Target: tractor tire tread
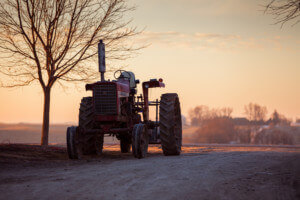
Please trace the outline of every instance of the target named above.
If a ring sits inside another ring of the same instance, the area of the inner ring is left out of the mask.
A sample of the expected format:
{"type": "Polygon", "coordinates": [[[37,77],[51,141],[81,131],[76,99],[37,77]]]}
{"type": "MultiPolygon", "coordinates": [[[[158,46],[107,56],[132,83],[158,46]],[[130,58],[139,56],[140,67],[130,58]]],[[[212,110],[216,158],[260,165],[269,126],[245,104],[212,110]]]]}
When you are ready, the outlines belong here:
{"type": "Polygon", "coordinates": [[[180,114],[180,104],[178,96],[176,93],[166,93],[168,94],[163,94],[161,97],[160,109],[159,113],[160,121],[160,135],[161,143],[164,155],[179,155],[181,151],[182,135],[181,112],[180,114]],[[177,130],[179,134],[180,140],[181,141],[177,141],[176,138],[175,127],[176,124],[178,124],[177,130]],[[176,113],[176,109],[179,109],[177,111],[176,113]],[[179,115],[181,116],[176,116],[179,115]]]}

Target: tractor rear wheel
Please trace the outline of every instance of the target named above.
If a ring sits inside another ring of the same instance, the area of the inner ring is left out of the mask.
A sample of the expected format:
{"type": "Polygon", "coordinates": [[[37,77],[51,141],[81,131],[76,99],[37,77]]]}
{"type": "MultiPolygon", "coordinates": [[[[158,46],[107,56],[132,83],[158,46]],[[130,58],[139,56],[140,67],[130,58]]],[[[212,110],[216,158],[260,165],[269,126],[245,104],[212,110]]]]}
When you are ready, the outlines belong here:
{"type": "Polygon", "coordinates": [[[93,119],[94,115],[93,108],[92,97],[83,97],[80,104],[79,115],[79,126],[83,128],[90,129],[94,128],[93,127],[93,119]]]}
{"type": "Polygon", "coordinates": [[[180,103],[178,95],[175,93],[166,93],[168,94],[163,94],[161,97],[159,114],[160,122],[160,135],[161,143],[164,155],[179,155],[181,151],[182,141],[182,129],[181,114],[180,103]]]}
{"type": "Polygon", "coordinates": [[[122,153],[126,153],[130,152],[131,144],[130,138],[125,137],[121,137],[120,141],[120,145],[121,151],[122,153]]]}
{"type": "Polygon", "coordinates": [[[146,156],[148,149],[149,137],[146,125],[142,124],[137,124],[135,125],[134,126],[132,136],[132,152],[134,156],[135,157],[140,159],[146,157],[146,156]]]}
{"type": "MultiPolygon", "coordinates": [[[[92,97],[83,97],[81,101],[79,113],[79,127],[85,130],[92,129],[94,128],[94,113],[93,108],[92,97]]],[[[83,142],[82,147],[83,154],[87,155],[94,154],[100,155],[102,153],[104,140],[104,136],[95,134],[93,135],[82,135],[83,139],[82,137],[83,142]]]]}

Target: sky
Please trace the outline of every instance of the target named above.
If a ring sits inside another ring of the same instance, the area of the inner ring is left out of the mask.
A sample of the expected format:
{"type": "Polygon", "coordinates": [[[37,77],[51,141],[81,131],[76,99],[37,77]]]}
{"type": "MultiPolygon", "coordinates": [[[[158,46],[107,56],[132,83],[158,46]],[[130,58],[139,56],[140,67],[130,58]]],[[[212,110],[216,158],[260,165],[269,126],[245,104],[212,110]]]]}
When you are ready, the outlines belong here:
{"type": "MultiPolygon", "coordinates": [[[[119,65],[134,72],[137,78],[144,81],[154,78],[162,78],[167,86],[162,89],[152,89],[150,98],[158,98],[163,93],[175,92],[179,94],[183,114],[187,116],[190,109],[198,105],[206,105],[213,108],[230,107],[234,110],[233,117],[244,117],[244,106],[250,102],[257,103],[268,108],[269,115],[275,110],[294,120],[300,117],[300,23],[295,25],[287,24],[282,27],[273,24],[275,20],[270,16],[264,14],[262,5],[266,4],[267,0],[144,0],[130,0],[128,4],[136,6],[136,10],[128,14],[124,17],[133,20],[131,25],[145,31],[132,41],[137,44],[148,44],[147,48],[143,49],[133,58],[125,61],[119,65]]],[[[14,123],[21,122],[42,123],[43,94],[38,84],[34,84],[28,87],[9,89],[0,87],[0,122],[14,123]]],[[[80,99],[84,96],[92,95],[84,90],[85,82],[63,89],[56,85],[53,89],[51,103],[50,123],[77,123],[80,99]]]]}

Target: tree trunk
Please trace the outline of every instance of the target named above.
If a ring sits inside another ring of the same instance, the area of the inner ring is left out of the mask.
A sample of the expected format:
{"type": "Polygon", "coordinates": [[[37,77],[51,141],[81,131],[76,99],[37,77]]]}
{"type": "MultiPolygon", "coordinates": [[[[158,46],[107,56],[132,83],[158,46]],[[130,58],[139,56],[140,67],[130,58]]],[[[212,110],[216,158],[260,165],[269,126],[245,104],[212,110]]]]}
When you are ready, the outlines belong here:
{"type": "Polygon", "coordinates": [[[44,89],[44,104],[43,117],[42,134],[41,141],[41,145],[46,146],[48,145],[49,126],[50,106],[50,94],[51,88],[48,88],[48,87],[44,89]]]}

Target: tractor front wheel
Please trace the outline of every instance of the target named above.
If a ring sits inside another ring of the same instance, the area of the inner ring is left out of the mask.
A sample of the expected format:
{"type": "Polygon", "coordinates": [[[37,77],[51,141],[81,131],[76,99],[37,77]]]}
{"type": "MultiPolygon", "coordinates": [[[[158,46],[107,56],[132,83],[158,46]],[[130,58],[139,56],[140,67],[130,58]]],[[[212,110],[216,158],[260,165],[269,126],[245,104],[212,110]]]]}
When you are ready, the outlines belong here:
{"type": "Polygon", "coordinates": [[[132,136],[132,152],[134,156],[135,157],[140,159],[146,157],[146,156],[148,149],[149,137],[146,125],[142,124],[137,124],[135,125],[134,126],[132,136]]]}
{"type": "Polygon", "coordinates": [[[179,155],[181,151],[182,141],[182,129],[181,114],[179,98],[177,94],[175,93],[166,93],[168,94],[163,94],[161,97],[159,114],[160,126],[160,136],[162,148],[164,155],[179,155]]]}
{"type": "Polygon", "coordinates": [[[120,141],[120,145],[121,151],[122,153],[126,153],[130,152],[131,144],[130,138],[125,137],[121,137],[120,141]]]}

